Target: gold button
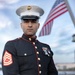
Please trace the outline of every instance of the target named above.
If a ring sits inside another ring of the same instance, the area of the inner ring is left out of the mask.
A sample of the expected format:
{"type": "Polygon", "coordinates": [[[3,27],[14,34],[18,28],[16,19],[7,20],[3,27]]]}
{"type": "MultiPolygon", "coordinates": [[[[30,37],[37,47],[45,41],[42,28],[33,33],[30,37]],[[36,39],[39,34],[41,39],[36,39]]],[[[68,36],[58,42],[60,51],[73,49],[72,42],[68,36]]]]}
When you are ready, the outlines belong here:
{"type": "Polygon", "coordinates": [[[28,54],[25,53],[24,55],[26,56],[28,54]]]}
{"type": "Polygon", "coordinates": [[[35,46],[35,49],[37,49],[37,46],[35,46]]]}
{"type": "Polygon", "coordinates": [[[31,38],[28,39],[31,41],[31,38]]]}
{"type": "Polygon", "coordinates": [[[41,64],[39,64],[39,67],[41,67],[41,64]]]}
{"type": "Polygon", "coordinates": [[[39,54],[39,52],[36,53],[39,54]]]}
{"type": "Polygon", "coordinates": [[[40,60],[40,58],[37,59],[40,60]]]}
{"type": "Polygon", "coordinates": [[[41,74],[41,71],[38,72],[41,74]]]}
{"type": "Polygon", "coordinates": [[[32,43],[35,45],[35,42],[32,43]]]}

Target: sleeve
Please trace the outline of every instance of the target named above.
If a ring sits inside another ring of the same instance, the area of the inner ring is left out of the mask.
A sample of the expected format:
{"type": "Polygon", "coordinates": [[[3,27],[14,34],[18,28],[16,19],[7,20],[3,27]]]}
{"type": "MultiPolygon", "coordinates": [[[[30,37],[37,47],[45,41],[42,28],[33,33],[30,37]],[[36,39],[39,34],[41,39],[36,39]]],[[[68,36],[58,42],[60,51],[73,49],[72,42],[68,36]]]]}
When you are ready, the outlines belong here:
{"type": "Polygon", "coordinates": [[[56,68],[52,57],[51,60],[49,64],[48,73],[48,75],[58,75],[58,72],[56,68]]]}
{"type": "Polygon", "coordinates": [[[53,58],[53,53],[50,48],[49,46],[49,48],[51,52],[52,57],[51,55],[50,60],[48,68],[48,75],[58,75],[58,72],[55,66],[55,64],[53,58]]]}
{"type": "Polygon", "coordinates": [[[7,42],[4,49],[2,57],[2,67],[3,75],[19,75],[19,69],[17,57],[16,55],[16,51],[12,41],[8,42],[7,42]]]}

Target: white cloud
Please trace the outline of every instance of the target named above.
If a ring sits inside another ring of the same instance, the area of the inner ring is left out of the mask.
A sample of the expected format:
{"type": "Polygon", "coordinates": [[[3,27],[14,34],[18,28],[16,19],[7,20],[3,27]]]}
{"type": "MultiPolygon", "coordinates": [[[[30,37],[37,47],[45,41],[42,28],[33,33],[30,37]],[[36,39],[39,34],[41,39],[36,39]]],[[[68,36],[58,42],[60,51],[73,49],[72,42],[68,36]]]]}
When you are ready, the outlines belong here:
{"type": "Polygon", "coordinates": [[[20,0],[4,0],[5,2],[9,4],[16,3],[20,0]]]}
{"type": "Polygon", "coordinates": [[[0,30],[4,28],[12,25],[12,21],[6,16],[2,14],[0,16],[1,17],[0,20],[0,30]]]}
{"type": "Polygon", "coordinates": [[[53,48],[55,48],[59,46],[59,43],[57,41],[56,43],[52,43],[49,45],[53,48]]]}
{"type": "Polygon", "coordinates": [[[4,8],[4,4],[0,2],[0,9],[3,9],[4,8]]]}
{"type": "Polygon", "coordinates": [[[62,51],[67,50],[69,51],[75,49],[75,44],[70,43],[70,44],[63,47],[62,45],[61,49],[64,50],[62,51]]]}
{"type": "Polygon", "coordinates": [[[13,38],[9,35],[5,34],[4,34],[0,36],[1,44],[3,42],[4,43],[9,40],[13,38]]]}
{"type": "Polygon", "coordinates": [[[6,8],[7,6],[8,5],[16,3],[20,1],[21,0],[0,0],[0,9],[6,8]]]}
{"type": "Polygon", "coordinates": [[[4,4],[3,3],[7,4],[11,4],[16,3],[20,0],[0,0],[0,3],[4,4]]]}

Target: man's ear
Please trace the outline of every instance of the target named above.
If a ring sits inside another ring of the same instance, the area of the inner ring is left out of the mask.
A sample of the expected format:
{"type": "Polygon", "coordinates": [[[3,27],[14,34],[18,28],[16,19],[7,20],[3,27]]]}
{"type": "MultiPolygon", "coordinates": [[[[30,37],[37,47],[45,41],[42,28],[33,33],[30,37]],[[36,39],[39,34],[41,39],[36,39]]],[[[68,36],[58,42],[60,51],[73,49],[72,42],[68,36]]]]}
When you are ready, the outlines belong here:
{"type": "Polygon", "coordinates": [[[38,29],[40,27],[40,23],[38,23],[38,29]]]}
{"type": "Polygon", "coordinates": [[[23,30],[23,26],[21,21],[20,25],[23,30]]]}

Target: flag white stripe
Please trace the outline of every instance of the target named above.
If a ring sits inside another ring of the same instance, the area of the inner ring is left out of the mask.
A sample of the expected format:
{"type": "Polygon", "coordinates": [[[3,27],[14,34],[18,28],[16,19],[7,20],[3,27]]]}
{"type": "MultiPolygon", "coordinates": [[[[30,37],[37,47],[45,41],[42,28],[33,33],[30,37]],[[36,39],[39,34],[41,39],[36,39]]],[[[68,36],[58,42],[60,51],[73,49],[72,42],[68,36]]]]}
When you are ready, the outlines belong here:
{"type": "Polygon", "coordinates": [[[61,9],[57,11],[57,12],[55,11],[56,12],[51,14],[50,17],[47,19],[48,22],[48,19],[52,19],[53,17],[54,16],[61,13],[67,11],[67,8],[65,7],[65,9],[62,8],[62,9],[61,9]],[[52,14],[54,14],[53,16],[52,14]],[[64,9],[62,10],[62,9],[64,9]],[[59,11],[59,12],[58,11],[59,11]],[[57,13],[58,12],[58,13],[57,13]],[[52,15],[52,16],[51,15],[52,15]]]}
{"type": "MultiPolygon", "coordinates": [[[[64,6],[57,8],[59,9],[55,9],[54,12],[53,10],[49,16],[50,17],[55,13],[62,9],[67,7],[65,6],[67,5],[62,5],[64,6]]],[[[63,11],[64,10],[62,10],[62,11],[63,11]]]]}
{"type": "Polygon", "coordinates": [[[54,8],[52,9],[50,13],[55,11],[57,9],[59,8],[57,7],[62,8],[62,6],[66,6],[67,5],[63,2],[61,3],[54,8]]]}
{"type": "Polygon", "coordinates": [[[46,23],[45,24],[54,19],[58,16],[60,15],[58,14],[60,14],[67,11],[67,7],[66,9],[64,9],[61,11],[55,14],[51,17],[50,17],[46,23]]]}
{"type": "Polygon", "coordinates": [[[67,6],[66,5],[64,2],[60,4],[51,10],[49,16],[48,14],[47,21],[50,16],[51,15],[57,10],[61,9],[67,6]],[[62,6],[61,7],[61,5],[62,5],[62,6]]]}
{"type": "Polygon", "coordinates": [[[42,36],[47,35],[51,33],[52,26],[53,24],[53,20],[67,11],[68,11],[68,10],[64,1],[65,0],[56,0],[55,4],[54,5],[47,18],[44,24],[44,26],[43,26],[41,31],[40,32],[39,36],[42,36]],[[60,3],[60,4],[59,5],[59,3],[60,3]]]}

